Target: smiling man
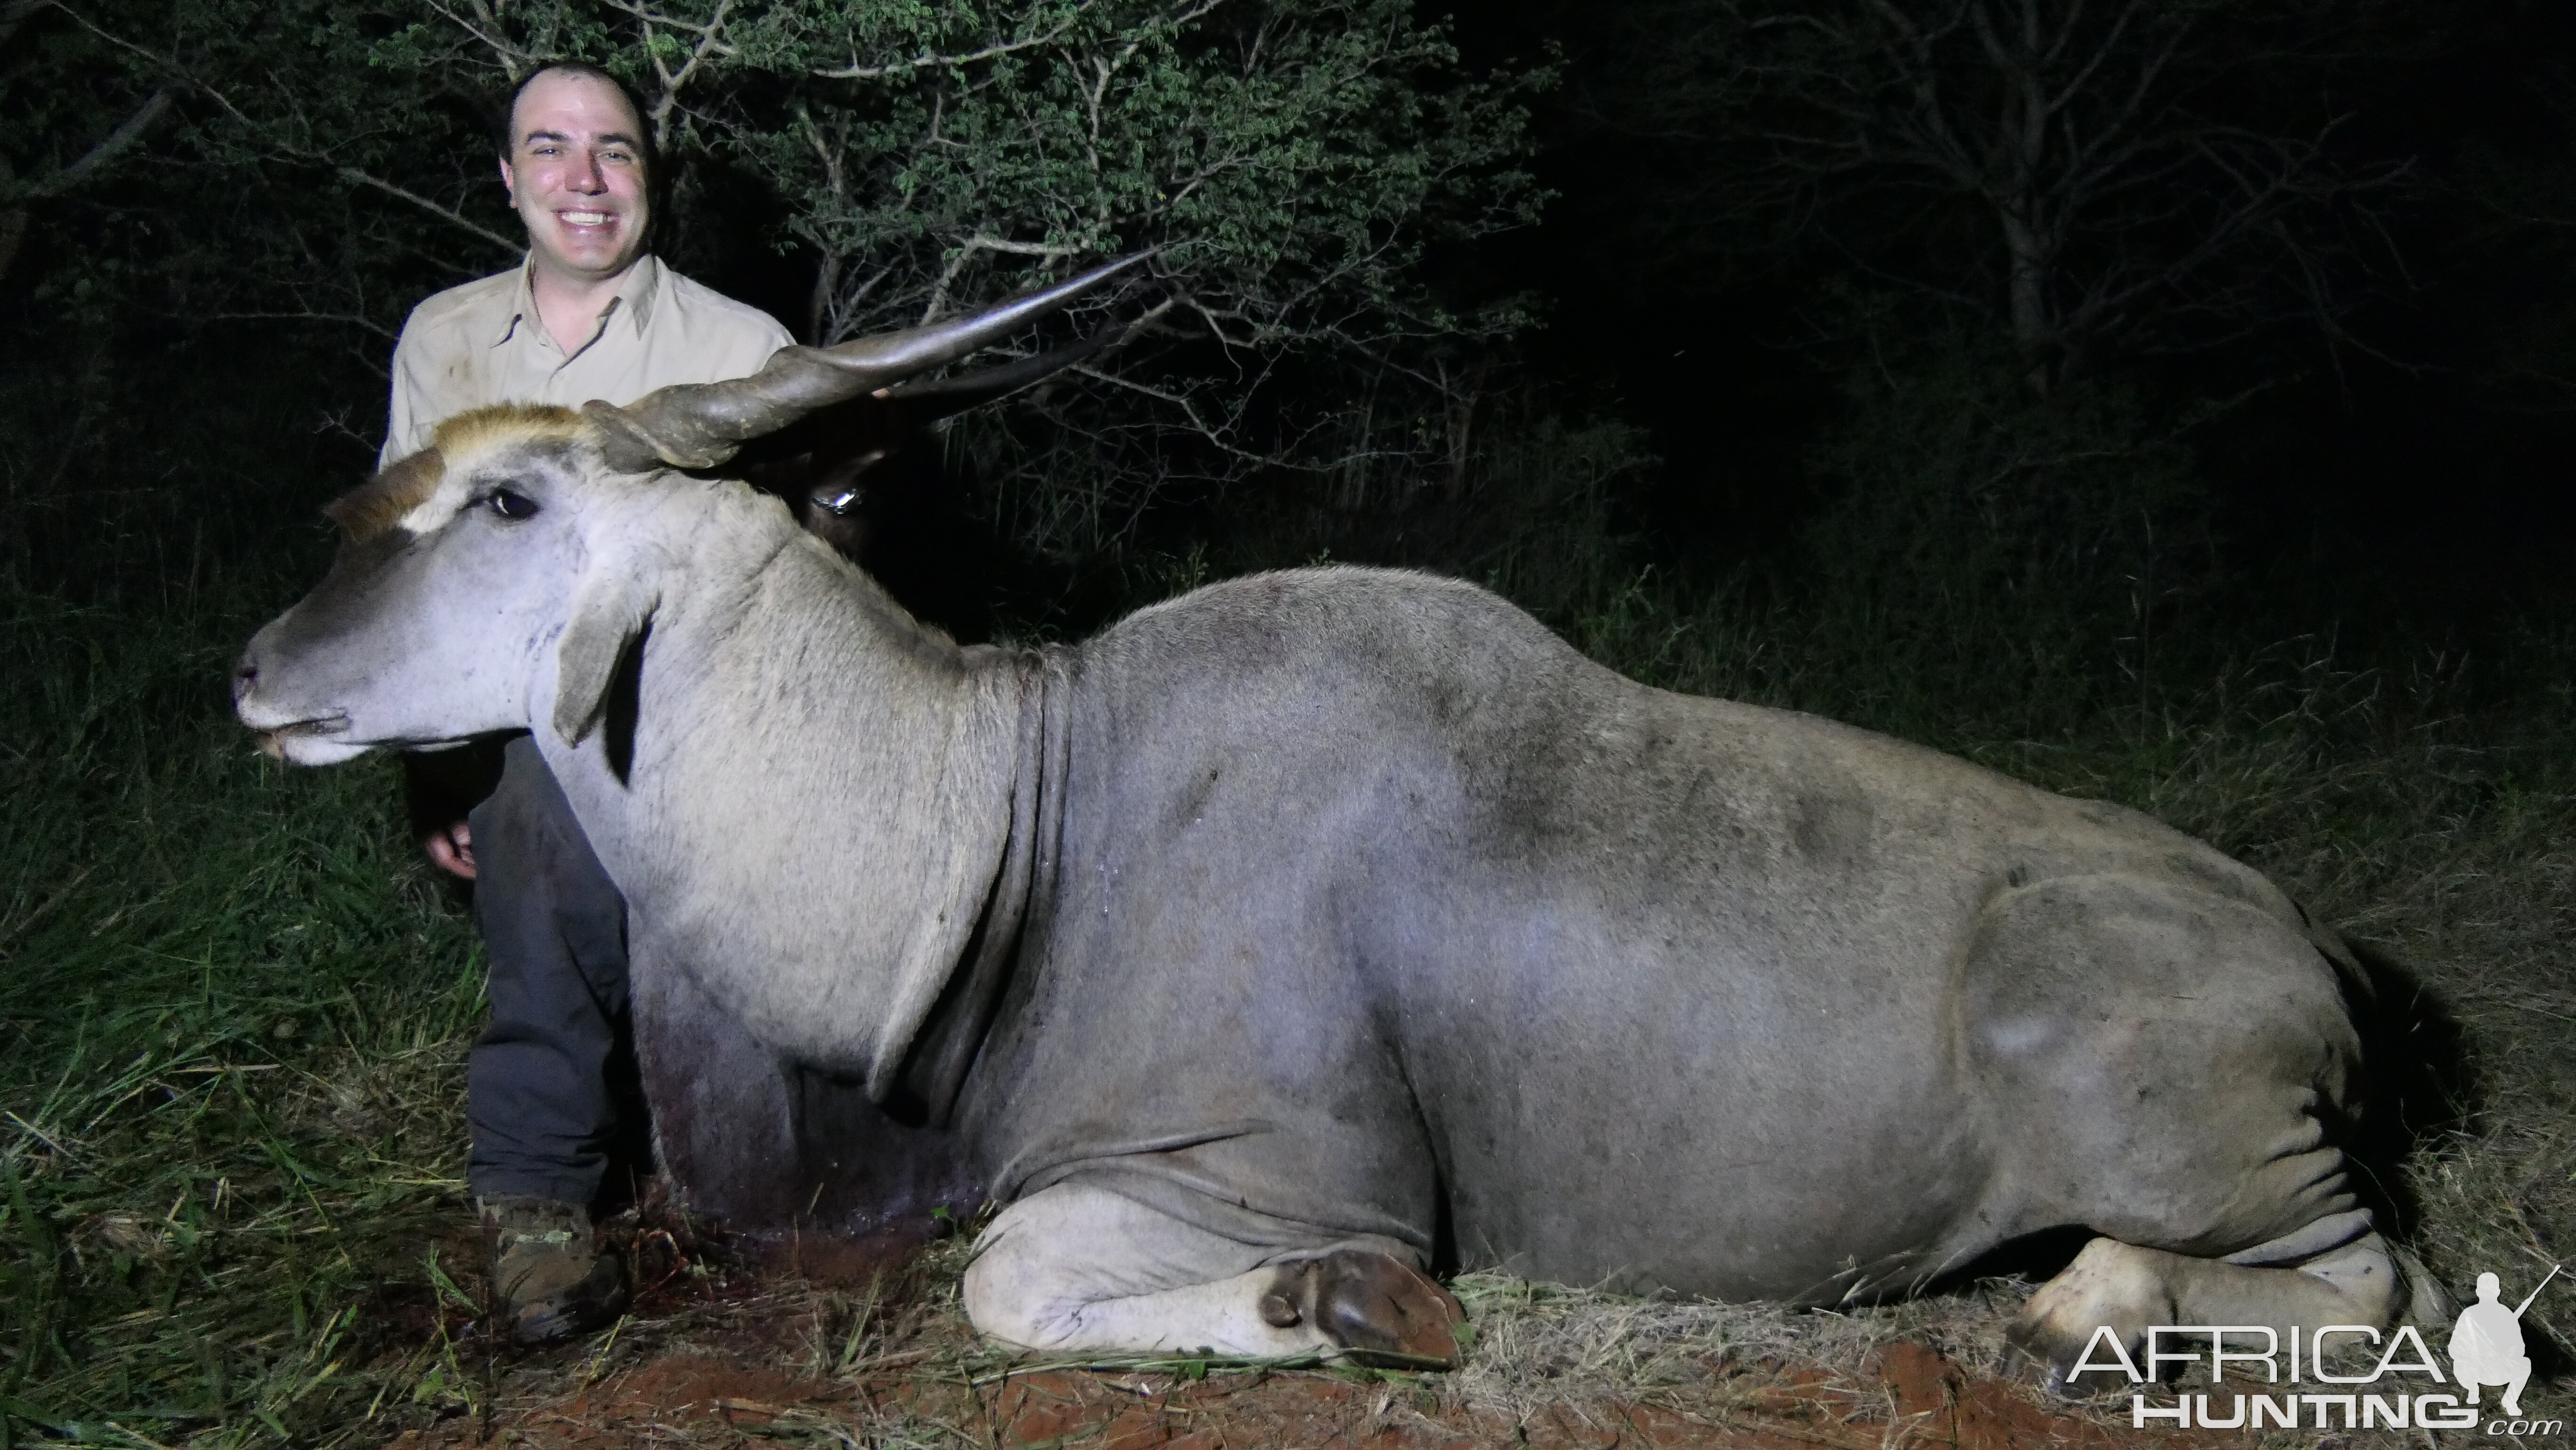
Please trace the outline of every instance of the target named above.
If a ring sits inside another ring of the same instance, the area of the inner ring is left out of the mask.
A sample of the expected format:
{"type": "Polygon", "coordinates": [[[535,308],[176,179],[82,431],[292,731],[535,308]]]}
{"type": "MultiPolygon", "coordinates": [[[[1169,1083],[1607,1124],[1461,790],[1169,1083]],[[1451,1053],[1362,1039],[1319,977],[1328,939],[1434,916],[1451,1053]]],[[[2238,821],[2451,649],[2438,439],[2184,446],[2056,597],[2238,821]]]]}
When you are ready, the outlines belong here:
{"type": "MultiPolygon", "coordinates": [[[[527,1343],[581,1331],[613,1316],[626,1297],[619,1261],[595,1253],[589,1212],[605,1174],[611,1141],[633,1125],[613,1081],[628,997],[624,906],[536,751],[523,737],[502,750],[497,788],[479,747],[409,758],[414,819],[436,864],[476,883],[475,913],[487,950],[491,1020],[468,1059],[469,1182],[494,1253],[493,1274],[512,1337],[527,1343]]],[[[662,386],[745,377],[793,339],[772,318],[670,271],[647,252],[655,158],[636,100],[608,73],[581,63],[553,63],[530,73],[513,97],[498,135],[501,176],[529,237],[523,265],[435,295],[415,308],[396,347],[385,463],[419,450],[446,416],[497,402],[626,404],[662,386]]]]}
{"type": "Polygon", "coordinates": [[[530,253],[522,266],[439,293],[415,308],[396,348],[386,463],[423,447],[438,422],[457,411],[502,400],[577,405],[595,398],[621,404],[667,383],[716,381],[750,374],[792,338],[772,318],[668,270],[645,250],[651,215],[652,155],[644,122],[621,84],[593,66],[560,62],[535,71],[522,84],[507,113],[499,170],[529,237],[530,253]]]}

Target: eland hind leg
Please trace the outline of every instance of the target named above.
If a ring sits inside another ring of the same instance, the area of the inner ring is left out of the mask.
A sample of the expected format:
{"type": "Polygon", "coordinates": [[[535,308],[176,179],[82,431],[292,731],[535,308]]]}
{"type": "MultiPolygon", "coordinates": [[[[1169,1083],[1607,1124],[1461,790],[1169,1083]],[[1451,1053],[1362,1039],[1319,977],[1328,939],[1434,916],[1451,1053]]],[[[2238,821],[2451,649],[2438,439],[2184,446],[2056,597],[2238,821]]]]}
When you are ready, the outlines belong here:
{"type": "Polygon", "coordinates": [[[985,1233],[965,1277],[962,1296],[970,1321],[985,1335],[1022,1348],[1071,1353],[1206,1353],[1237,1358],[1336,1356],[1413,1366],[1455,1362],[1458,1347],[1451,1326],[1463,1317],[1457,1302],[1392,1245],[1373,1240],[1304,1251],[1240,1242],[1094,1185],[1068,1181],[1043,1190],[1005,1208],[985,1233]]]}
{"type": "Polygon", "coordinates": [[[2056,879],[2000,895],[1984,912],[1966,986],[1969,1063],[2000,1112],[1990,1129],[2013,1147],[1997,1195],[1998,1218],[2029,1230],[2075,1224],[2101,1234],[2033,1297],[2009,1333],[2059,1389],[2105,1327],[2131,1355],[2155,1325],[2262,1325],[2278,1331],[2346,1323],[2384,1330],[2405,1306],[2405,1279],[2354,1192],[2330,1126],[2349,1119],[2359,1049],[2335,960],[2274,902],[2228,882],[2109,875],[2056,879]]]}
{"type": "Polygon", "coordinates": [[[2006,1333],[2012,1347],[2030,1360],[2050,1391],[2071,1395],[2130,1390],[2133,1384],[2097,1340],[2105,1328],[2129,1363],[2152,1373],[2140,1354],[2150,1328],[2191,1325],[2270,1328],[2285,1347],[2295,1325],[2310,1338],[2326,1325],[2387,1329],[2407,1307],[2408,1279],[2365,1211],[2355,1210],[2283,1240],[2214,1260],[2097,1237],[2059,1274],[2037,1290],[2006,1333]],[[2311,1245],[2357,1227],[2357,1235],[2312,1252],[2311,1245]]]}

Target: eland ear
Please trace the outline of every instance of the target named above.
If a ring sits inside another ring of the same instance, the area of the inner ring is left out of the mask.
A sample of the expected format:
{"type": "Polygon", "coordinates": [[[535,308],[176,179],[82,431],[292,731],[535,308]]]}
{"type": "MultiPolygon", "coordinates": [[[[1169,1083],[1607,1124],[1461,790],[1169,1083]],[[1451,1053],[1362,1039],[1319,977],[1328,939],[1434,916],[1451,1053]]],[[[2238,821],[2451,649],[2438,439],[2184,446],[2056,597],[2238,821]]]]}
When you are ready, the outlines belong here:
{"type": "Polygon", "coordinates": [[[567,745],[578,745],[604,720],[618,667],[631,643],[646,631],[658,602],[658,592],[645,579],[596,576],[576,590],[568,623],[557,647],[558,678],[551,724],[567,745]]]}

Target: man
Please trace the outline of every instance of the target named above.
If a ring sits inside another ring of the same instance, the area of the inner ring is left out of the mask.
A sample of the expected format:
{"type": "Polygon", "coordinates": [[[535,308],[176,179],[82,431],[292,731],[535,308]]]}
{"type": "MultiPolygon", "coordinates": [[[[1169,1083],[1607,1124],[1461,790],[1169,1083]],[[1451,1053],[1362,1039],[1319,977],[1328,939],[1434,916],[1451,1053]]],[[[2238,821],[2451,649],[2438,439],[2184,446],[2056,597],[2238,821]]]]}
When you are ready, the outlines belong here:
{"type": "MultiPolygon", "coordinates": [[[[595,1253],[590,1215],[621,1113],[609,1078],[627,998],[625,910],[532,744],[522,737],[506,746],[498,787],[468,814],[437,800],[441,756],[414,774],[415,815],[436,864],[476,883],[475,914],[487,948],[492,1021],[468,1056],[469,1184],[493,1249],[495,1286],[513,1338],[529,1343],[594,1328],[622,1309],[626,1291],[618,1259],[595,1253]]],[[[529,237],[522,266],[430,297],[412,312],[395,351],[386,463],[420,449],[446,416],[502,401],[628,403],[661,386],[748,376],[792,339],[771,317],[671,272],[647,252],[654,158],[635,98],[603,70],[560,62],[530,73],[511,101],[499,142],[501,176],[529,237]]]]}

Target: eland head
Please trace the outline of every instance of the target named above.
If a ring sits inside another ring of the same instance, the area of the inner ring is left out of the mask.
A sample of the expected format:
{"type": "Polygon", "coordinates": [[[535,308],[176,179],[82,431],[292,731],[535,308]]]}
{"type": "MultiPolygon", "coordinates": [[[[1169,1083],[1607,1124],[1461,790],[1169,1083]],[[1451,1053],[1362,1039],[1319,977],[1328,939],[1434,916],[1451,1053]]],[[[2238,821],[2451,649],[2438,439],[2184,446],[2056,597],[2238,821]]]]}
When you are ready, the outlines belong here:
{"type": "MultiPolygon", "coordinates": [[[[1029,385],[1107,345],[1117,329],[1005,366],[938,381],[906,382],[994,343],[1071,303],[1144,260],[1140,253],[978,313],[826,348],[788,347],[746,379],[663,388],[624,407],[593,401],[579,410],[503,403],[446,419],[427,448],[396,462],[325,508],[345,536],[330,572],[311,594],[255,635],[233,673],[236,712],[269,753],[297,764],[334,764],[374,748],[437,749],[495,732],[549,724],[569,742],[591,730],[630,632],[620,622],[650,608],[651,562],[622,547],[636,531],[607,525],[668,500],[704,508],[709,485],[673,472],[722,467],[741,446],[833,405],[871,396],[901,424],[919,425],[1029,385]]],[[[747,491],[724,507],[758,507],[747,491]]],[[[819,490],[807,510],[832,511],[819,490]]]]}

